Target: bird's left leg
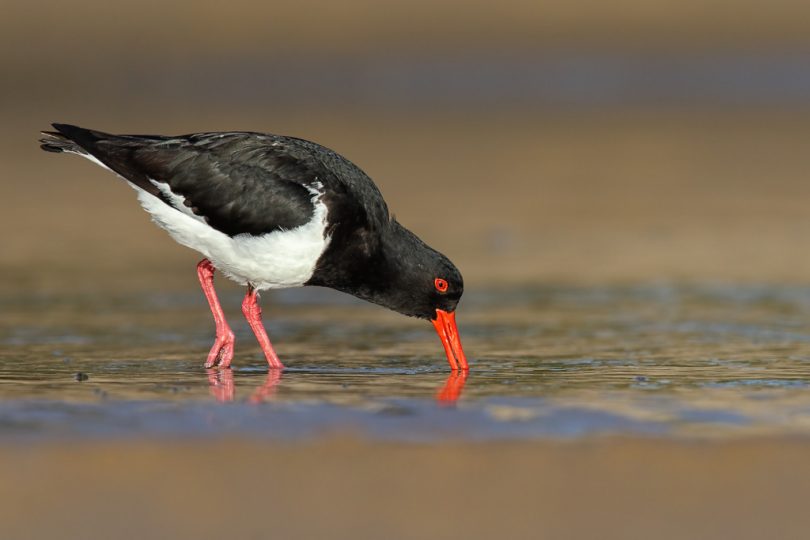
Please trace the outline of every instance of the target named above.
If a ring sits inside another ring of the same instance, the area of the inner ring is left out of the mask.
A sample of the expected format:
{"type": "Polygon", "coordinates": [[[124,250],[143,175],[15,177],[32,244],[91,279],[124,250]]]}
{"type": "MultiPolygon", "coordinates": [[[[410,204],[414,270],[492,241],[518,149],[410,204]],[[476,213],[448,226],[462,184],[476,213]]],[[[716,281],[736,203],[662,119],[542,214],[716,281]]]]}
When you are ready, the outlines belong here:
{"type": "Polygon", "coordinates": [[[277,355],[271,343],[263,325],[261,317],[261,309],[258,303],[258,291],[249,284],[247,292],[242,304],[242,311],[257,339],[268,362],[270,369],[283,369],[284,367],[277,355]]]}
{"type": "Polygon", "coordinates": [[[234,335],[226,320],[214,288],[213,280],[215,269],[212,263],[207,258],[200,261],[197,267],[198,277],[202,288],[211,309],[216,328],[216,340],[210,351],[205,364],[205,368],[216,366],[225,368],[229,366],[234,355],[234,335]]]}

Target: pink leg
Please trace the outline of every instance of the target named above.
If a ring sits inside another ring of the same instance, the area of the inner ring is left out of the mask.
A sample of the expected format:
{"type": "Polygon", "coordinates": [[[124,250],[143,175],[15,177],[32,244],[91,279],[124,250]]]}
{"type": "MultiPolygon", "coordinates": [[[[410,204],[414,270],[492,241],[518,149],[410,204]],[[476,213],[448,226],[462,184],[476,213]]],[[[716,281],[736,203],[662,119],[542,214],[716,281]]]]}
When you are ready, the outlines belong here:
{"type": "Polygon", "coordinates": [[[258,303],[258,293],[252,286],[248,286],[247,292],[242,304],[242,310],[262,349],[268,362],[270,369],[283,369],[283,365],[275,352],[263,325],[261,318],[261,309],[258,303]]]}
{"type": "Polygon", "coordinates": [[[234,335],[226,320],[214,288],[213,279],[215,269],[212,263],[207,259],[203,259],[197,266],[198,277],[202,288],[211,309],[216,327],[216,340],[210,351],[205,364],[206,369],[217,365],[221,367],[228,367],[231,363],[234,353],[234,335]]]}

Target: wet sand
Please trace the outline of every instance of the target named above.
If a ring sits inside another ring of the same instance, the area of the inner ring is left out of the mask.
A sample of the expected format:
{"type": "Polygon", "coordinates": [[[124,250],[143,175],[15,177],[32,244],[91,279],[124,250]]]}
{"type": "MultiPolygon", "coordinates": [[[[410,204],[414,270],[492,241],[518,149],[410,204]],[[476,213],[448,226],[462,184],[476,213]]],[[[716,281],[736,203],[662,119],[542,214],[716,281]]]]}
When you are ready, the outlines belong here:
{"type": "Polygon", "coordinates": [[[197,441],[41,445],[0,448],[0,514],[4,537],[20,540],[31,538],[332,538],[336,539],[497,538],[710,539],[806,538],[810,520],[804,508],[810,489],[807,441],[731,441],[711,444],[648,440],[583,440],[573,443],[540,442],[448,443],[433,445],[389,444],[341,437],[307,443],[267,444],[246,439],[202,444],[197,441]]]}
{"type": "MultiPolygon", "coordinates": [[[[569,538],[574,539],[805,538],[810,519],[802,508],[810,492],[807,323],[810,300],[808,288],[580,289],[508,290],[492,294],[471,293],[462,328],[474,368],[454,408],[440,389],[447,373],[430,329],[367,305],[317,304],[317,297],[277,296],[267,323],[290,370],[277,379],[269,376],[247,330],[239,324],[234,379],[199,368],[211,339],[204,301],[195,294],[53,296],[41,292],[30,304],[21,292],[3,306],[14,311],[14,326],[0,330],[0,514],[4,538],[401,538],[569,538]],[[87,373],[89,380],[76,381],[75,372],[87,373]]],[[[239,292],[224,297],[227,312],[238,311],[239,292]]]]}

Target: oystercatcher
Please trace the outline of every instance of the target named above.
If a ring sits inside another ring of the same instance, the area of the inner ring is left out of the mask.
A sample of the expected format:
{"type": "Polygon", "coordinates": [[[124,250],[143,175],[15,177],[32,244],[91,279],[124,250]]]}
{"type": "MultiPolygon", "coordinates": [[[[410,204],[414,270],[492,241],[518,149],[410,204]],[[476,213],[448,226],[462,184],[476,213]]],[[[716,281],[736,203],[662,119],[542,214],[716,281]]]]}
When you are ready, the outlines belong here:
{"type": "Polygon", "coordinates": [[[229,367],[234,353],[234,335],[227,322],[213,286],[215,269],[248,288],[241,308],[263,351],[271,369],[283,369],[262,324],[258,297],[259,290],[314,285],[333,288],[413,317],[431,320],[440,338],[452,371],[469,369],[455,323],[455,310],[463,291],[463,277],[448,258],[428,246],[392,217],[378,188],[362,170],[341,155],[318,144],[298,138],[251,132],[212,132],[179,136],[115,135],[64,124],[53,124],[56,132],[42,132],[42,150],[78,154],[117,174],[136,190],[141,205],[174,240],[205,255],[197,267],[198,278],[213,313],[217,337],[204,366],[229,367]]]}

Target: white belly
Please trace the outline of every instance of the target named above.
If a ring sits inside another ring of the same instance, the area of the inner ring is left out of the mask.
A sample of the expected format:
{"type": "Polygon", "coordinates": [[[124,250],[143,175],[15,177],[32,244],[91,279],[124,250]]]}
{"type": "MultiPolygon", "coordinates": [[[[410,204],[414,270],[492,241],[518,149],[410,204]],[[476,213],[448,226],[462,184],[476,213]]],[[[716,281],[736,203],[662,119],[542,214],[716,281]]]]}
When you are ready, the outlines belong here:
{"type": "Polygon", "coordinates": [[[149,193],[133,185],[137,192],[140,203],[158,225],[167,231],[178,243],[198,251],[211,261],[218,270],[238,283],[251,285],[258,289],[282,288],[300,286],[310,279],[319,258],[329,244],[329,237],[324,236],[327,210],[320,198],[320,193],[313,190],[313,202],[315,206],[313,217],[308,223],[290,230],[274,232],[259,236],[245,234],[231,237],[212,228],[182,205],[182,198],[176,196],[179,200],[171,200],[182,210],[171,207],[149,193]]]}

